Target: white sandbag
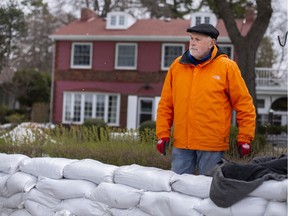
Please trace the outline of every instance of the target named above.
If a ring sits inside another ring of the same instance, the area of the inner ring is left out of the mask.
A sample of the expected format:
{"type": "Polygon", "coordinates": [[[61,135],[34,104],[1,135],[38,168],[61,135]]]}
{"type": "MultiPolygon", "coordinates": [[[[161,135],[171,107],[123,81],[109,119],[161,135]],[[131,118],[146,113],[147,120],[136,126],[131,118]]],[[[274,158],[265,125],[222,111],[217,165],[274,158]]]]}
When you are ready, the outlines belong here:
{"type": "Polygon", "coordinates": [[[33,216],[25,209],[19,209],[14,211],[8,216],[33,216]]]}
{"type": "Polygon", "coordinates": [[[143,211],[151,215],[164,216],[200,216],[201,214],[194,209],[193,208],[194,205],[198,204],[201,200],[200,198],[188,196],[188,195],[177,193],[179,192],[153,192],[147,191],[149,192],[144,192],[144,193],[141,198],[140,203],[138,207],[143,211]]]}
{"type": "Polygon", "coordinates": [[[3,176],[2,174],[4,173],[1,173],[0,178],[0,196],[3,196],[6,192],[7,194],[7,190],[6,185],[7,181],[11,175],[12,174],[6,174],[6,172],[3,176]]]}
{"type": "Polygon", "coordinates": [[[54,216],[76,216],[70,212],[71,211],[63,210],[59,210],[61,211],[57,211],[54,216]]]}
{"type": "Polygon", "coordinates": [[[135,164],[132,165],[122,166],[118,168],[115,172],[114,177],[114,182],[118,184],[121,184],[129,186],[140,189],[142,189],[150,191],[171,191],[170,179],[175,173],[169,170],[164,170],[159,168],[151,167],[146,167],[135,164]]]}
{"type": "Polygon", "coordinates": [[[55,213],[54,213],[53,209],[52,209],[48,207],[33,201],[29,200],[27,200],[24,205],[26,210],[33,216],[43,216],[41,215],[50,216],[54,216],[55,213]]]}
{"type": "Polygon", "coordinates": [[[0,209],[3,208],[10,208],[12,209],[23,208],[24,201],[26,200],[26,194],[20,193],[16,193],[9,197],[0,197],[0,209]]]}
{"type": "Polygon", "coordinates": [[[110,209],[109,210],[109,211],[111,215],[112,216],[152,216],[144,212],[138,208],[122,209],[112,208],[110,209]]]}
{"type": "Polygon", "coordinates": [[[38,179],[36,186],[37,189],[45,194],[49,195],[57,199],[67,199],[78,198],[82,198],[89,194],[96,186],[97,185],[89,181],[83,180],[61,179],[53,179],[42,176],[39,176],[38,179]]]}
{"type": "Polygon", "coordinates": [[[44,176],[49,178],[60,179],[63,177],[63,171],[64,167],[73,162],[78,160],[62,158],[38,157],[40,158],[34,158],[24,159],[20,161],[20,170],[38,177],[39,175],[44,176]]]}
{"type": "Polygon", "coordinates": [[[242,215],[249,216],[263,216],[265,212],[266,207],[268,203],[268,201],[262,198],[258,197],[246,197],[233,205],[229,208],[231,208],[231,215],[236,216],[244,216],[242,215]]]}
{"type": "Polygon", "coordinates": [[[0,178],[4,176],[8,176],[12,174],[3,173],[5,172],[0,172],[0,178]]]}
{"type": "Polygon", "coordinates": [[[27,195],[26,199],[29,200],[36,202],[52,209],[54,208],[61,203],[61,200],[50,196],[39,191],[35,188],[34,188],[28,192],[27,195]]]}
{"type": "Polygon", "coordinates": [[[110,207],[123,209],[135,207],[139,202],[142,194],[143,194],[143,191],[127,186],[123,185],[104,182],[102,182],[95,188],[87,198],[96,201],[103,203],[109,206],[110,207]]]}
{"type": "Polygon", "coordinates": [[[243,199],[235,204],[227,208],[223,208],[219,207],[213,203],[213,201],[209,198],[202,200],[199,204],[194,206],[195,209],[201,213],[206,216],[244,216],[242,215],[249,216],[263,216],[265,211],[266,206],[268,201],[262,198],[256,197],[248,197],[243,199]]]}
{"type": "MultiPolygon", "coordinates": [[[[11,214],[12,212],[13,214],[14,209],[6,208],[1,208],[0,206],[0,216],[10,216],[11,214]]],[[[1,207],[1,203],[0,205],[1,207]]]]}
{"type": "Polygon", "coordinates": [[[269,201],[266,207],[266,209],[264,215],[265,216],[287,216],[287,202],[281,202],[269,201]]]}
{"type": "Polygon", "coordinates": [[[91,181],[97,184],[99,184],[102,182],[113,182],[113,176],[114,172],[118,167],[113,165],[105,164],[95,160],[89,159],[84,159],[79,161],[71,163],[64,168],[64,177],[70,179],[81,179],[91,181]]]}
{"type": "Polygon", "coordinates": [[[262,184],[249,194],[249,196],[253,196],[265,198],[265,199],[269,200],[282,202],[283,201],[287,201],[287,193],[288,179],[284,179],[286,180],[280,181],[273,180],[265,181],[262,184]]]}
{"type": "Polygon", "coordinates": [[[35,176],[22,172],[16,172],[9,177],[6,183],[6,187],[5,188],[3,191],[3,196],[8,197],[14,194],[21,192],[27,192],[31,190],[36,184],[37,179],[35,176]]]}
{"type": "Polygon", "coordinates": [[[62,201],[54,210],[55,212],[63,210],[66,210],[78,216],[110,216],[109,212],[108,211],[108,206],[99,202],[98,202],[83,198],[77,198],[75,199],[67,199],[62,201]]]}
{"type": "Polygon", "coordinates": [[[171,180],[171,184],[172,190],[185,194],[195,197],[203,198],[207,198],[209,197],[211,182],[212,184],[212,177],[201,175],[196,175],[184,174],[180,175],[176,174],[172,176],[171,180]]]}
{"type": "Polygon", "coordinates": [[[19,168],[19,164],[21,160],[29,158],[28,156],[20,154],[10,154],[0,153],[0,172],[2,172],[12,174],[16,172],[19,168]]]}
{"type": "MultiPolygon", "coordinates": [[[[230,207],[226,208],[219,207],[216,205],[214,203],[210,198],[206,198],[202,200],[199,203],[192,207],[200,213],[206,216],[232,216],[231,211],[230,213],[231,209],[230,207]]],[[[242,216],[244,216],[243,214],[242,216]]]]}

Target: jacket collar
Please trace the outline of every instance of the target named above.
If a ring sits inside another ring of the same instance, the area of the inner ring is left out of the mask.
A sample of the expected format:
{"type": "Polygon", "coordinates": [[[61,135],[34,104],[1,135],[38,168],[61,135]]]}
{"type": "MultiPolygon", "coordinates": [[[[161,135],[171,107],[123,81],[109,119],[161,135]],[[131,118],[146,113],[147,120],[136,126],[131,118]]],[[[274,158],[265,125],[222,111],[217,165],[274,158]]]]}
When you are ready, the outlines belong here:
{"type": "Polygon", "coordinates": [[[186,50],[184,54],[181,57],[179,61],[180,63],[185,64],[193,65],[195,66],[199,64],[203,64],[202,65],[207,63],[211,61],[217,57],[221,55],[226,55],[227,58],[227,55],[216,45],[214,45],[212,52],[210,54],[211,57],[207,59],[204,59],[204,61],[201,61],[195,64],[195,62],[191,61],[191,57],[189,57],[190,55],[189,50],[186,50]]]}

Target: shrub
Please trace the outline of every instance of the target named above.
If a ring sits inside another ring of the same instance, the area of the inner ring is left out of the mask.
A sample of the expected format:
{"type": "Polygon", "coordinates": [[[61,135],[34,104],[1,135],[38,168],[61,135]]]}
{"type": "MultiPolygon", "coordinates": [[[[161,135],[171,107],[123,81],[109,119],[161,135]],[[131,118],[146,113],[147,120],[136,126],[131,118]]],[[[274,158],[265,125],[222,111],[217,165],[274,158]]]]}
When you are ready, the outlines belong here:
{"type": "Polygon", "coordinates": [[[104,128],[108,127],[108,124],[102,119],[96,118],[92,118],[90,119],[86,119],[83,124],[83,126],[88,127],[93,127],[93,126],[104,128]]]}
{"type": "Polygon", "coordinates": [[[94,118],[90,119],[86,119],[83,124],[83,125],[86,129],[94,131],[98,137],[99,140],[104,139],[102,138],[108,139],[109,137],[109,136],[106,129],[108,128],[108,124],[102,119],[97,118],[94,118]]]}
{"type": "Polygon", "coordinates": [[[147,120],[149,121],[142,122],[139,127],[138,129],[141,142],[148,143],[155,143],[156,139],[156,122],[151,120],[147,120]]]}
{"type": "Polygon", "coordinates": [[[268,125],[259,125],[258,127],[258,131],[256,131],[260,134],[264,134],[268,133],[268,125]]]}
{"type": "Polygon", "coordinates": [[[263,134],[281,134],[282,132],[287,133],[287,125],[282,126],[278,125],[262,125],[258,127],[258,133],[263,134]]]}
{"type": "Polygon", "coordinates": [[[25,114],[22,114],[16,113],[5,117],[5,120],[10,123],[16,125],[26,121],[28,121],[28,119],[27,119],[25,114]]]}
{"type": "Polygon", "coordinates": [[[140,124],[139,129],[140,134],[141,132],[145,132],[143,131],[148,128],[151,129],[156,129],[156,122],[152,120],[147,120],[149,121],[144,121],[144,122],[140,124]]]}
{"type": "Polygon", "coordinates": [[[6,123],[8,122],[6,120],[5,117],[7,114],[9,110],[9,108],[8,107],[4,105],[0,105],[0,122],[1,124],[6,123]]]}
{"type": "Polygon", "coordinates": [[[283,125],[285,126],[282,126],[282,132],[283,132],[287,134],[287,129],[288,131],[287,125],[283,125]]]}

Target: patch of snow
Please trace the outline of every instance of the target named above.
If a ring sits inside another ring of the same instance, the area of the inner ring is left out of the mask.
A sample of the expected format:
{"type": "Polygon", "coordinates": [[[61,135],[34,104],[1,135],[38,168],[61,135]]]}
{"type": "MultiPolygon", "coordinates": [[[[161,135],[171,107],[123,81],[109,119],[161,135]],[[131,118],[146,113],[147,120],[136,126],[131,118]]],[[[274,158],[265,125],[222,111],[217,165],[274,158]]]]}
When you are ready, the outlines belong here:
{"type": "MultiPolygon", "coordinates": [[[[43,134],[43,129],[54,129],[55,127],[55,125],[49,123],[45,124],[41,123],[25,122],[24,122],[15,127],[14,129],[9,132],[4,134],[5,135],[0,136],[0,138],[4,138],[6,142],[12,142],[12,144],[17,144],[19,145],[25,142],[34,142],[36,139],[37,135],[42,135],[46,138],[48,138],[48,136],[47,134],[43,134]]],[[[7,128],[8,128],[8,126],[4,127],[7,128]]]]}

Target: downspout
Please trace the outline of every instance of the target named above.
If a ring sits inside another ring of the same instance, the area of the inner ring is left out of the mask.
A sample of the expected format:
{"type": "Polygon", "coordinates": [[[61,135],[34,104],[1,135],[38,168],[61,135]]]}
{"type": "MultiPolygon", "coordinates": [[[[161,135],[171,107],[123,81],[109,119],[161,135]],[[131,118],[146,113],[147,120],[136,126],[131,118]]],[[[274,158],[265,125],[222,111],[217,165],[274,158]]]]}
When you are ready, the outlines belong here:
{"type": "Polygon", "coordinates": [[[51,124],[52,122],[53,114],[54,94],[54,80],[55,64],[55,58],[56,54],[55,56],[56,48],[56,41],[52,38],[53,45],[52,58],[52,66],[51,81],[50,98],[50,111],[49,120],[51,124]]]}

